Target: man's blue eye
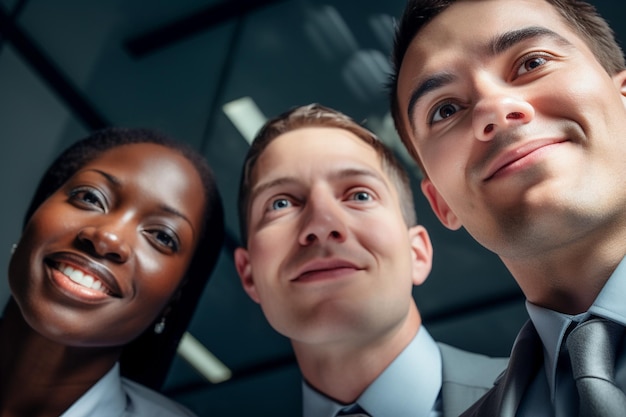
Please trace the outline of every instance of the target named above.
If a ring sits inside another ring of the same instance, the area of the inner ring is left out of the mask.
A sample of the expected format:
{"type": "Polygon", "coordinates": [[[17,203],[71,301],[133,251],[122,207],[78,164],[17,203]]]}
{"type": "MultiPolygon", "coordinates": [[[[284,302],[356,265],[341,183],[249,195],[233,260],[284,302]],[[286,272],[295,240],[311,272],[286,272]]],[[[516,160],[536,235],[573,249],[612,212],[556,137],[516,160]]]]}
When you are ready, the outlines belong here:
{"type": "Polygon", "coordinates": [[[282,198],[273,201],[271,206],[272,210],[278,210],[286,208],[290,206],[291,204],[289,200],[282,198]]]}
{"type": "Polygon", "coordinates": [[[353,195],[353,199],[357,201],[370,201],[372,198],[370,194],[370,193],[363,191],[359,191],[361,192],[357,192],[353,195]]]}

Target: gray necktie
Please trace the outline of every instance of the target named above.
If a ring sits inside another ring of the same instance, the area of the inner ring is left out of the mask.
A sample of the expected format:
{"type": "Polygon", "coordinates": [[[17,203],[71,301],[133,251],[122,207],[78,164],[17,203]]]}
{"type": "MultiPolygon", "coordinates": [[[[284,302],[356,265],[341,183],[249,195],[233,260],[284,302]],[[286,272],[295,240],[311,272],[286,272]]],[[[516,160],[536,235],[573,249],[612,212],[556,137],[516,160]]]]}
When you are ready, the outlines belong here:
{"type": "Polygon", "coordinates": [[[620,325],[605,319],[594,318],[580,324],[571,332],[566,341],[572,365],[572,372],[578,390],[580,403],[579,417],[609,417],[622,416],[626,414],[626,396],[622,390],[615,385],[614,376],[615,356],[625,329],[620,325]]]}

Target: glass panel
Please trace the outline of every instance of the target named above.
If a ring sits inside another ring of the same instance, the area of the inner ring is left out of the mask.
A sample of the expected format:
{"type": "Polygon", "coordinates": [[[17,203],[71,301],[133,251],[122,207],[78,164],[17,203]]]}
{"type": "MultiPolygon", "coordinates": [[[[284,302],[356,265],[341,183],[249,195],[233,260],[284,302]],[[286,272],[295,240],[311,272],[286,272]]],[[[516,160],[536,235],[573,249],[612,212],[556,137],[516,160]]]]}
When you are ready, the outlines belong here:
{"type": "MultiPolygon", "coordinates": [[[[44,170],[55,156],[62,138],[66,135],[71,116],[65,108],[27,65],[25,65],[9,46],[4,45],[0,57],[0,112],[2,122],[0,124],[0,153],[2,160],[0,167],[0,195],[4,196],[2,206],[2,223],[0,227],[0,248],[5,248],[8,256],[10,246],[19,239],[22,220],[38,181],[44,170]]],[[[3,301],[9,293],[7,280],[3,278],[0,282],[0,292],[3,301]]],[[[0,270],[7,271],[8,257],[3,255],[0,259],[0,270]]]]}

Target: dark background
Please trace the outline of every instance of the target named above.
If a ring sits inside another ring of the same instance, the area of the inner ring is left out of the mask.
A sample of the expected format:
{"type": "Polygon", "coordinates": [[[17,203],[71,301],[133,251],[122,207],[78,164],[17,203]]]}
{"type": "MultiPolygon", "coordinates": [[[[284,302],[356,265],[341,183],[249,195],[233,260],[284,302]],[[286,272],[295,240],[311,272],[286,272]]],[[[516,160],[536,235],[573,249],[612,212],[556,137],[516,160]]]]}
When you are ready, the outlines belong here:
{"type": "MultiPolygon", "coordinates": [[[[249,144],[224,111],[223,105],[248,96],[267,118],[295,105],[319,102],[344,111],[378,133],[406,163],[412,175],[419,219],[429,229],[435,250],[433,273],[426,283],[413,291],[427,326],[436,339],[467,349],[492,355],[507,355],[517,331],[526,318],[522,296],[513,280],[495,255],[478,246],[465,232],[449,232],[433,217],[418,187],[418,172],[400,145],[388,114],[385,83],[393,30],[393,18],[399,16],[405,0],[320,1],[316,0],[89,0],[0,0],[0,194],[3,198],[0,231],[0,270],[6,271],[10,245],[18,240],[21,219],[38,179],[55,154],[94,128],[110,125],[158,127],[201,150],[215,169],[226,210],[228,239],[213,277],[208,285],[189,331],[234,372],[231,380],[213,385],[202,377],[184,360],[177,357],[164,390],[202,416],[295,416],[300,414],[300,376],[287,340],[270,329],[259,308],[244,294],[233,266],[232,250],[239,240],[236,216],[236,194],[241,162],[249,144]]],[[[626,34],[623,18],[626,7],[620,1],[593,1],[623,39],[626,34]]],[[[9,295],[5,278],[0,283],[0,303],[9,295]]]]}

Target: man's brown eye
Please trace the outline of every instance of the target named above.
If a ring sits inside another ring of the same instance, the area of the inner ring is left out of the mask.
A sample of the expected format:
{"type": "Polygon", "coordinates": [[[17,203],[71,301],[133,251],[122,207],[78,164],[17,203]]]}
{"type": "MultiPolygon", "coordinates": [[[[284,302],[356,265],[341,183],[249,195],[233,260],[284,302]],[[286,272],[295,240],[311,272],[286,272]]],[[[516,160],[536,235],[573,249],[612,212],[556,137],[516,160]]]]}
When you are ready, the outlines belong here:
{"type": "Polygon", "coordinates": [[[536,56],[525,60],[520,67],[518,71],[518,76],[532,71],[548,62],[546,58],[542,56],[536,56]]]}
{"type": "Polygon", "coordinates": [[[430,123],[434,123],[450,117],[456,113],[460,108],[457,104],[449,103],[445,103],[436,108],[430,123]]]}
{"type": "Polygon", "coordinates": [[[439,113],[442,118],[446,118],[451,116],[452,115],[456,112],[456,109],[451,105],[450,104],[443,106],[439,111],[439,113]]]}

